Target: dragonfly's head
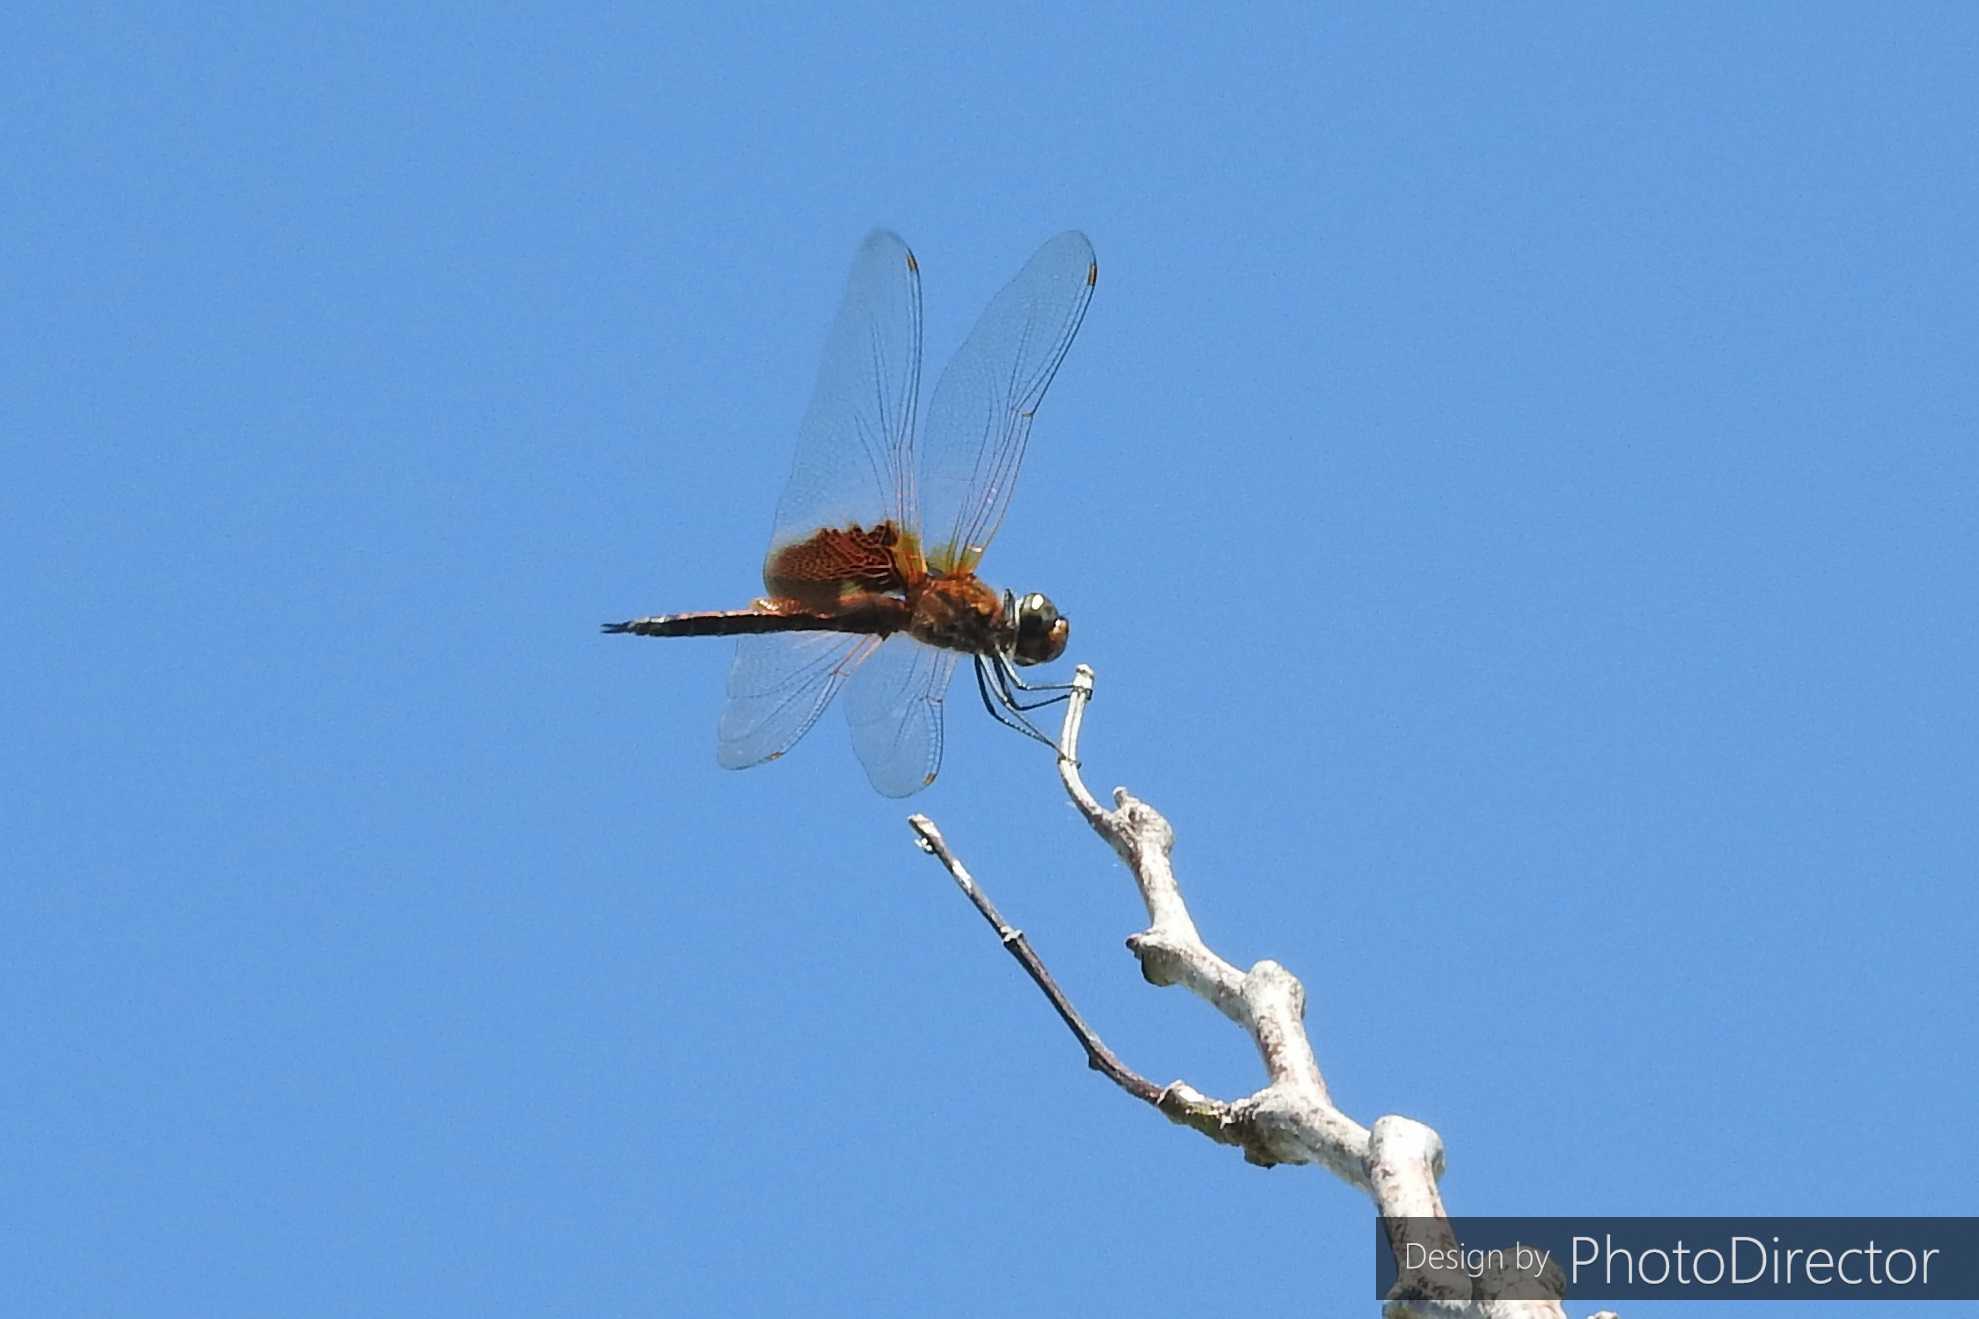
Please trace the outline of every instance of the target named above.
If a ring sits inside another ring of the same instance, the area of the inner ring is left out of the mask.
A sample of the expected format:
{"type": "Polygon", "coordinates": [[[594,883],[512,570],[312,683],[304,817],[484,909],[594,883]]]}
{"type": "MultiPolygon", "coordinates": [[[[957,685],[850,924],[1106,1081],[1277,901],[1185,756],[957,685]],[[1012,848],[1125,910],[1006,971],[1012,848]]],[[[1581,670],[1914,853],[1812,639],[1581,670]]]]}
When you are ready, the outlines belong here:
{"type": "Polygon", "coordinates": [[[1018,665],[1029,665],[1055,660],[1064,652],[1069,636],[1069,622],[1044,594],[1033,592],[1018,598],[1014,603],[1015,633],[1012,656],[1018,665]]]}

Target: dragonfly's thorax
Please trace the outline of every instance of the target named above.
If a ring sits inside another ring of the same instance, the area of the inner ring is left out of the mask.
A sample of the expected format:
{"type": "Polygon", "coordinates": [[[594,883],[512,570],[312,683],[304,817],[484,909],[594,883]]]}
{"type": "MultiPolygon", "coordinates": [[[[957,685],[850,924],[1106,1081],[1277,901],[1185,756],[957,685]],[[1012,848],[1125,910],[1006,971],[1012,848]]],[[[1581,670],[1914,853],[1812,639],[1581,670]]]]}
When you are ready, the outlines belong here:
{"type": "Polygon", "coordinates": [[[1014,626],[1005,613],[1003,597],[971,573],[951,575],[932,574],[912,596],[912,610],[908,630],[914,638],[930,646],[976,654],[1009,649],[1014,639],[1014,626]]]}

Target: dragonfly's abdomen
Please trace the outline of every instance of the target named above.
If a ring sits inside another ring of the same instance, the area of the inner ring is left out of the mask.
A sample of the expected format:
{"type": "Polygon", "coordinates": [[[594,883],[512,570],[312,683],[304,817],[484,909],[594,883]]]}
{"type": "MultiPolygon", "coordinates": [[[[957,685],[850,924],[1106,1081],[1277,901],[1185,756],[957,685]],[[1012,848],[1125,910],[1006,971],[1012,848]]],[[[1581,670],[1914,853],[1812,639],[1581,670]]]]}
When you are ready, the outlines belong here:
{"type": "Polygon", "coordinates": [[[672,637],[759,635],[790,632],[821,631],[884,635],[907,628],[908,610],[904,599],[874,595],[830,612],[801,608],[788,601],[764,601],[756,609],[678,613],[603,624],[604,633],[672,637]]]}

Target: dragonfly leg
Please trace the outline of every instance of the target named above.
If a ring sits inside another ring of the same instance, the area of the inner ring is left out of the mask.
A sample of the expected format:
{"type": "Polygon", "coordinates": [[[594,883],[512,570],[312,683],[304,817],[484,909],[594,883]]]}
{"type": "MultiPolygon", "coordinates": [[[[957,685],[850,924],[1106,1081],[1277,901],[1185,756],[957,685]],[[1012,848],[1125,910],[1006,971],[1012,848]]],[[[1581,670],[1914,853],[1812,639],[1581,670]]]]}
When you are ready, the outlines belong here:
{"type": "Polygon", "coordinates": [[[980,695],[985,707],[997,721],[1056,750],[1057,742],[1039,730],[1023,715],[1025,710],[1065,699],[1060,697],[1030,706],[1019,704],[1005,684],[1000,665],[996,665],[977,654],[974,658],[974,668],[980,695]],[[995,673],[995,689],[991,684],[991,672],[995,673]]]}
{"type": "Polygon", "coordinates": [[[1074,687],[1071,683],[1056,684],[1026,683],[1007,656],[997,652],[992,658],[998,690],[1006,708],[1023,711],[1040,708],[1067,700],[1074,687]],[[1024,701],[1016,696],[1017,690],[1027,693],[1042,692],[1055,692],[1059,694],[1032,701],[1024,701]]]}

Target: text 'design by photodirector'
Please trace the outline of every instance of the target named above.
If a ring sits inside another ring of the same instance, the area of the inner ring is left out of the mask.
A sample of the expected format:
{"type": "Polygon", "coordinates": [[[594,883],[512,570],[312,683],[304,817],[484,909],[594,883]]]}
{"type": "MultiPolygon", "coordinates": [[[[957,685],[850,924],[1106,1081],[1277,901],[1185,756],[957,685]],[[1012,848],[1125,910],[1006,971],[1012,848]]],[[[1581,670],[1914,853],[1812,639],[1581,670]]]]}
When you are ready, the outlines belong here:
{"type": "Polygon", "coordinates": [[[1376,1229],[1376,1297],[1383,1299],[1543,1300],[1548,1299],[1979,1300],[1979,1218],[1546,1218],[1381,1218],[1376,1229]]]}

